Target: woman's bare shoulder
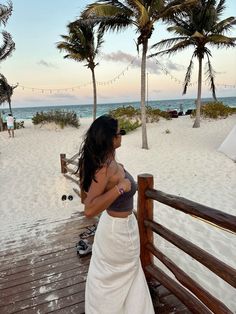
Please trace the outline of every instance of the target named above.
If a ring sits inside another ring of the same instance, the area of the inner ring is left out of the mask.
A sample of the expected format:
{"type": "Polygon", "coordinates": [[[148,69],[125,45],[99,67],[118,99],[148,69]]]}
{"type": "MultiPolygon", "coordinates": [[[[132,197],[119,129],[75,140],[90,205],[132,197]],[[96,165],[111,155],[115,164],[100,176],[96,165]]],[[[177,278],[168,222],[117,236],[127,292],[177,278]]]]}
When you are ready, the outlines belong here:
{"type": "Polygon", "coordinates": [[[96,171],[96,178],[98,176],[102,176],[107,175],[108,169],[107,165],[104,165],[96,171]]]}
{"type": "Polygon", "coordinates": [[[116,174],[118,169],[118,164],[116,162],[112,161],[112,162],[107,163],[103,165],[100,169],[98,169],[96,173],[96,177],[105,176],[109,179],[110,178],[116,174]]]}

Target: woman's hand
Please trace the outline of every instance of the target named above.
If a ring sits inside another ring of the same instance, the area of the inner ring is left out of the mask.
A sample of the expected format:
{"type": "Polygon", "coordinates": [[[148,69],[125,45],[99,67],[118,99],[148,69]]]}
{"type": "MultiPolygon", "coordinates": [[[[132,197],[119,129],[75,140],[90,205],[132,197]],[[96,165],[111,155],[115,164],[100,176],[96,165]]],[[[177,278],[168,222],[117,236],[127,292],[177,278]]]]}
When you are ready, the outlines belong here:
{"type": "Polygon", "coordinates": [[[123,179],[121,179],[118,183],[117,185],[118,189],[122,189],[126,192],[130,191],[131,189],[131,183],[129,179],[125,178],[123,179]]]}

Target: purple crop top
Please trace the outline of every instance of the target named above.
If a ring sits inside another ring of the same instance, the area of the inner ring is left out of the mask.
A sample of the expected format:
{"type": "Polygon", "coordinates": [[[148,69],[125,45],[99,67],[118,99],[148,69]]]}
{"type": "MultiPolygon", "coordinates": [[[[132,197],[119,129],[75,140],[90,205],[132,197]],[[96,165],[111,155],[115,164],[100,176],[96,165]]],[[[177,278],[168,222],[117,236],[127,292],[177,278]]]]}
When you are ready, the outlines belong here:
{"type": "Polygon", "coordinates": [[[137,185],[132,176],[124,169],[125,173],[125,178],[129,179],[131,183],[131,189],[130,191],[120,195],[107,209],[108,210],[116,211],[119,212],[123,212],[128,211],[133,209],[133,197],[137,189],[137,185]]]}

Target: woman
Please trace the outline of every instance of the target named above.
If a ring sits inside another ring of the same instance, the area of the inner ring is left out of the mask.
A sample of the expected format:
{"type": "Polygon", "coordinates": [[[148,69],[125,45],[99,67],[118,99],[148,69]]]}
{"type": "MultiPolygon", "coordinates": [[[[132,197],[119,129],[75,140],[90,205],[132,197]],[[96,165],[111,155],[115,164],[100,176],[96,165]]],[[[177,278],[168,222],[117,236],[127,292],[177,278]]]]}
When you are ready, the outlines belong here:
{"type": "Polygon", "coordinates": [[[85,206],[85,215],[88,217],[93,217],[102,213],[95,235],[91,260],[86,284],[85,305],[85,314],[121,314],[125,313],[144,314],[150,314],[154,313],[152,302],[139,258],[140,252],[140,248],[138,228],[136,219],[133,213],[133,197],[137,189],[135,181],[132,177],[115,158],[115,150],[121,146],[121,135],[125,134],[125,130],[119,130],[118,121],[107,114],[96,119],[89,128],[86,134],[85,139],[80,150],[79,163],[79,172],[81,187],[87,192],[87,196],[84,202],[85,206]]]}

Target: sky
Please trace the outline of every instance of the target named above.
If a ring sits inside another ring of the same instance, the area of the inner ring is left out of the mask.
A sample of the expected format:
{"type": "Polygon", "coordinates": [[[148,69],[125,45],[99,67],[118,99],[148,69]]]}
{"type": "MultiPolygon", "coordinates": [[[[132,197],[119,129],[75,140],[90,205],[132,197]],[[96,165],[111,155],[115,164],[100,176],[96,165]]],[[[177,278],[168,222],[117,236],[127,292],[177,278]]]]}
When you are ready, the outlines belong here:
{"type": "MultiPolygon", "coordinates": [[[[61,40],[60,35],[68,34],[66,25],[77,18],[86,5],[95,1],[83,0],[12,0],[13,6],[13,12],[5,27],[1,26],[1,30],[5,30],[11,33],[16,46],[15,50],[12,55],[0,64],[0,71],[7,79],[10,85],[19,84],[12,97],[12,107],[25,107],[55,105],[93,104],[93,92],[91,82],[91,71],[85,66],[85,62],[79,62],[62,58],[66,54],[56,49],[56,43],[61,40]]],[[[135,43],[137,36],[134,29],[119,33],[109,32],[104,37],[104,43],[97,58],[98,65],[95,69],[97,84],[98,103],[115,103],[135,101],[140,101],[140,60],[135,43]]],[[[195,59],[192,77],[192,86],[190,86],[186,95],[182,97],[182,83],[193,51],[189,49],[177,55],[169,57],[161,57],[149,59],[147,63],[147,100],[179,99],[196,98],[197,90],[197,72],[198,66],[195,59]]],[[[221,49],[211,48],[212,54],[212,64],[216,73],[217,97],[227,97],[236,96],[236,49],[221,49]]],[[[172,36],[166,30],[166,26],[158,22],[155,27],[149,46],[163,39],[172,36]]],[[[226,0],[227,8],[223,17],[236,16],[236,0],[226,0]]],[[[204,80],[202,97],[211,97],[208,84],[204,80]]],[[[229,35],[236,37],[236,28],[229,35]]],[[[0,0],[0,4],[6,4],[5,0],[0,0]]]]}

